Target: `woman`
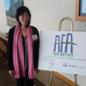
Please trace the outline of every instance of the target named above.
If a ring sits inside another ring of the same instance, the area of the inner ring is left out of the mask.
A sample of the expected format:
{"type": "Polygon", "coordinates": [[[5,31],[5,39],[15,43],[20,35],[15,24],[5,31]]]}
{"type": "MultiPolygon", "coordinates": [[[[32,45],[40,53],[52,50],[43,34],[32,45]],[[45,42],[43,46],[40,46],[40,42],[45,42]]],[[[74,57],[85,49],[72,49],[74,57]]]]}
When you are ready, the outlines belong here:
{"type": "Polygon", "coordinates": [[[16,12],[16,19],[18,23],[18,24],[13,27],[9,30],[8,43],[8,62],[9,70],[9,74],[15,78],[17,82],[17,86],[33,86],[33,81],[35,76],[34,75],[36,74],[38,66],[39,50],[39,35],[38,31],[36,27],[30,25],[31,19],[31,14],[28,8],[24,6],[22,6],[18,8],[16,12]]]}

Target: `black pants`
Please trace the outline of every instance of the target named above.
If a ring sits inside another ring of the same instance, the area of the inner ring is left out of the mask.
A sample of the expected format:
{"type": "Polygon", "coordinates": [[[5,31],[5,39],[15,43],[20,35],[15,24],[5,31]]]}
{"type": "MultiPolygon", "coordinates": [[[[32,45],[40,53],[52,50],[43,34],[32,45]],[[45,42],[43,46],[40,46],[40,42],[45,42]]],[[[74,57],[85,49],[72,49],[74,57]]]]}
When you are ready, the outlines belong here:
{"type": "Polygon", "coordinates": [[[16,80],[17,82],[17,86],[34,86],[34,82],[32,81],[35,81],[27,78],[20,78],[16,80]]]}

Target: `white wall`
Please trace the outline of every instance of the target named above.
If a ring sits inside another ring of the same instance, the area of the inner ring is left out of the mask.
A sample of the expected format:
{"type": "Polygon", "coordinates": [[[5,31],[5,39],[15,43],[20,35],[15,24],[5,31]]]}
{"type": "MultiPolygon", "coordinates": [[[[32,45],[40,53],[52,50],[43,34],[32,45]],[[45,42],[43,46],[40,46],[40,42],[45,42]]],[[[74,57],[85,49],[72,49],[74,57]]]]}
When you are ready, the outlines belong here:
{"type": "MultiPolygon", "coordinates": [[[[73,19],[74,23],[74,29],[80,31],[86,31],[86,22],[76,22],[74,18],[75,16],[75,0],[24,0],[24,4],[29,8],[30,8],[32,15],[32,25],[36,25],[34,26],[38,27],[39,30],[58,30],[60,20],[64,17],[69,17],[73,19]]],[[[7,26],[5,11],[4,4],[4,0],[0,0],[0,32],[8,32],[9,28],[9,26],[7,26]]],[[[78,82],[80,86],[85,86],[86,77],[84,76],[78,76],[78,82]]],[[[64,27],[68,29],[70,25],[69,26],[70,22],[69,24],[67,20],[64,24],[64,27]]],[[[65,75],[69,78],[73,80],[74,80],[74,79],[73,75],[67,74],[63,74],[65,75]]]]}
{"type": "Polygon", "coordinates": [[[65,0],[65,2],[62,1],[64,0],[28,0],[30,1],[26,0],[25,1],[25,5],[29,7],[32,13],[32,24],[34,24],[39,27],[39,29],[45,30],[43,29],[48,29],[53,30],[51,29],[55,30],[58,29],[59,21],[61,18],[66,16],[73,17],[74,16],[74,12],[73,5],[74,7],[74,3],[73,1],[71,5],[71,3],[66,3],[71,1],[67,0],[65,0]],[[71,11],[70,9],[71,7],[71,11]]]}
{"type": "Polygon", "coordinates": [[[5,0],[0,0],[0,32],[2,32],[6,31],[7,27],[6,26],[6,21],[5,10],[3,1],[5,0]]]}

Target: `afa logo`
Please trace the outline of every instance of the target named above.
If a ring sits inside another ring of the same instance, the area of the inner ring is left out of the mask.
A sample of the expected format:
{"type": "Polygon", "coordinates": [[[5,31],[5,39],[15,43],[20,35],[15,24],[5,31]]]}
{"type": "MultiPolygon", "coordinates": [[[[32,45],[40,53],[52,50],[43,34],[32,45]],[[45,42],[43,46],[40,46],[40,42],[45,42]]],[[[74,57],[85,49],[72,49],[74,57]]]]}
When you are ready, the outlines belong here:
{"type": "Polygon", "coordinates": [[[56,35],[55,37],[54,50],[53,48],[54,54],[59,55],[64,55],[73,56],[74,48],[74,46],[78,45],[77,44],[73,42],[73,34],[71,33],[65,33],[67,34],[56,35]]]}

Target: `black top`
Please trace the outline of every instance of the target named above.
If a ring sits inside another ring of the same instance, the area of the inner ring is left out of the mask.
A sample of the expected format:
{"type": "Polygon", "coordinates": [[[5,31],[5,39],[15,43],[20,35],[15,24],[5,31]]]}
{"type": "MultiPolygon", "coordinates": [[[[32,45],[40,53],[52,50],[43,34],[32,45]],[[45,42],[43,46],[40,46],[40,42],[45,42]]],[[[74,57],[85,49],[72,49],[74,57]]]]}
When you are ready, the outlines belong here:
{"type": "MultiPolygon", "coordinates": [[[[38,59],[39,59],[39,45],[40,45],[40,40],[39,40],[39,32],[38,32],[37,28],[35,28],[34,26],[31,26],[32,29],[32,31],[33,32],[32,35],[37,35],[38,39],[37,40],[33,40],[33,64],[34,64],[34,69],[37,69],[38,68],[38,59]]],[[[9,35],[8,35],[8,50],[7,50],[7,54],[8,54],[8,67],[9,67],[9,70],[13,70],[13,36],[14,36],[14,30],[15,30],[15,26],[13,27],[9,30],[9,35]]],[[[23,45],[24,45],[24,41],[23,41],[23,45]]],[[[25,53],[25,49],[24,49],[24,53],[25,53]]],[[[25,48],[25,46],[22,47],[25,48]]],[[[24,40],[24,39],[23,39],[24,40]]],[[[26,51],[27,52],[27,51],[26,51]]],[[[24,55],[25,55],[25,54],[24,55]]]]}
{"type": "Polygon", "coordinates": [[[24,62],[25,70],[28,70],[28,56],[27,43],[25,38],[22,34],[22,40],[24,52],[24,62]]]}

